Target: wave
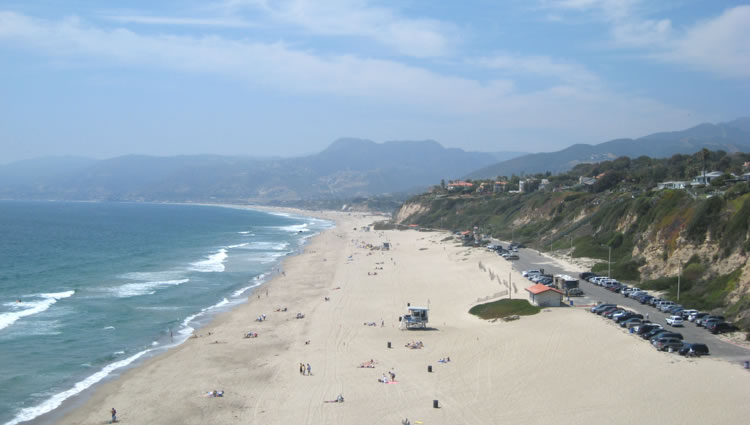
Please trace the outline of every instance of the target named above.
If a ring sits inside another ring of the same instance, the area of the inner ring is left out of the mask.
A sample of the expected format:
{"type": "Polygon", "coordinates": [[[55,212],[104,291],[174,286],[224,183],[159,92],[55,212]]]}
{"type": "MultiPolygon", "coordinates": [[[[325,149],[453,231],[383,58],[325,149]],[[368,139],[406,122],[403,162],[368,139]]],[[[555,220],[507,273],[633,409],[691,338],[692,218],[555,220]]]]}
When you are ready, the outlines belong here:
{"type": "Polygon", "coordinates": [[[231,296],[233,298],[239,297],[247,291],[256,287],[260,286],[265,280],[266,275],[268,274],[262,273],[260,275],[256,276],[252,279],[253,283],[254,284],[239,289],[234,292],[231,296]]]}
{"type": "Polygon", "coordinates": [[[159,287],[168,286],[177,286],[190,281],[186,278],[183,279],[143,282],[125,284],[115,288],[113,288],[118,298],[126,298],[136,296],[154,294],[159,287]]]}
{"type": "Polygon", "coordinates": [[[241,231],[236,233],[244,235],[254,236],[254,234],[249,231],[241,231]]]}
{"type": "Polygon", "coordinates": [[[303,224],[299,224],[284,226],[274,227],[277,229],[286,231],[292,233],[302,233],[307,232],[309,231],[308,224],[309,223],[301,223],[303,224]]]}
{"type": "Polygon", "coordinates": [[[258,250],[262,250],[267,251],[265,250],[279,251],[287,249],[289,246],[289,242],[277,242],[263,241],[259,241],[251,244],[249,246],[250,249],[258,250]]]}
{"type": "Polygon", "coordinates": [[[238,248],[242,248],[246,247],[250,245],[250,243],[242,243],[240,244],[230,245],[226,247],[232,249],[238,248]]]}
{"type": "Polygon", "coordinates": [[[213,254],[209,255],[207,259],[196,262],[191,264],[191,270],[199,272],[223,272],[225,269],[224,262],[228,257],[226,248],[223,248],[213,254]]]}
{"type": "Polygon", "coordinates": [[[75,292],[74,290],[56,293],[44,293],[33,296],[43,298],[38,301],[28,301],[13,303],[7,303],[6,305],[15,308],[24,308],[23,310],[8,312],[0,314],[0,330],[12,325],[14,323],[21,318],[37,314],[45,311],[48,309],[59,300],[73,296],[75,292]]]}
{"type": "Polygon", "coordinates": [[[67,399],[80,393],[105,378],[113,371],[128,365],[152,350],[153,349],[147,349],[136,354],[126,359],[109,364],[96,373],[75,384],[72,388],[54,395],[37,406],[22,409],[11,421],[4,425],[16,425],[22,422],[29,421],[53,410],[60,406],[67,399]]]}
{"type": "Polygon", "coordinates": [[[229,303],[229,301],[227,298],[223,298],[223,300],[209,307],[203,308],[199,312],[189,316],[183,320],[182,324],[182,328],[177,332],[184,336],[190,336],[195,329],[189,325],[192,321],[199,317],[204,315],[211,310],[221,307],[229,303]]]}
{"type": "Polygon", "coordinates": [[[116,328],[113,326],[107,326],[102,329],[104,330],[113,330],[116,328]]]}

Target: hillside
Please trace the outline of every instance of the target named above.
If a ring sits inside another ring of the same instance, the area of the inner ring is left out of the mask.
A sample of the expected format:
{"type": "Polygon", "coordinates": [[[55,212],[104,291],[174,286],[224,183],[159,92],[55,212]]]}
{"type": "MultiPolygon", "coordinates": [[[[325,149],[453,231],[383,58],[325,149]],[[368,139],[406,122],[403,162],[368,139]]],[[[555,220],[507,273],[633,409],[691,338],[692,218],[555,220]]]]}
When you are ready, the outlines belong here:
{"type": "Polygon", "coordinates": [[[656,183],[662,179],[676,179],[698,173],[705,161],[706,168],[738,173],[746,172],[750,154],[727,154],[723,152],[700,152],[694,155],[678,155],[662,160],[643,158],[636,160],[622,158],[597,164],[580,165],[568,173],[553,178],[547,190],[528,193],[476,193],[476,186],[456,192],[436,188],[433,192],[415,197],[405,203],[394,216],[397,222],[451,230],[463,230],[478,226],[481,231],[502,239],[520,242],[540,250],[557,250],[573,248],[572,255],[604,260],[594,270],[606,272],[608,251],[611,246],[613,277],[647,288],[665,291],[673,299],[676,294],[678,267],[683,269],[680,303],[693,308],[723,312],[737,321],[746,329],[750,329],[750,267],[747,262],[750,244],[750,183],[725,177],[715,179],[709,186],[695,184],[683,190],[655,190],[656,183]],[[570,184],[581,178],[599,176],[592,185],[570,184]]]}
{"type": "Polygon", "coordinates": [[[596,145],[576,144],[556,152],[530,154],[497,163],[468,174],[467,178],[476,179],[539,173],[549,171],[553,173],[566,172],[581,163],[593,163],[617,158],[623,156],[634,158],[645,156],[653,158],[665,158],[677,154],[689,154],[704,148],[711,150],[723,150],[729,152],[750,152],[750,116],[719,124],[703,124],[681,131],[655,133],[638,139],[617,139],[596,145]]]}
{"type": "Polygon", "coordinates": [[[0,199],[104,200],[129,201],[218,202],[277,201],[343,199],[420,191],[436,180],[454,178],[496,161],[497,154],[467,152],[460,149],[447,149],[433,141],[407,141],[379,143],[358,139],[342,139],[335,142],[322,152],[304,157],[264,159],[208,155],[157,157],[132,155],[103,160],[72,158],[45,158],[0,166],[0,199]]]}

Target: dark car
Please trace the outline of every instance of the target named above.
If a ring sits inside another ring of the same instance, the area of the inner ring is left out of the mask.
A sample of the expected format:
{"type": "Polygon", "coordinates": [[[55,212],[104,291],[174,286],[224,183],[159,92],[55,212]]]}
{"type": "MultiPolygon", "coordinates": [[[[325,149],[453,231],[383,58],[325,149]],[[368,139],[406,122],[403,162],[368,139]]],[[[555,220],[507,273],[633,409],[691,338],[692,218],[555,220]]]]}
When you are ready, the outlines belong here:
{"type": "Polygon", "coordinates": [[[681,355],[696,356],[704,355],[708,355],[709,351],[708,347],[704,344],[692,343],[685,343],[681,349],[677,352],[681,355]]]}
{"type": "Polygon", "coordinates": [[[659,328],[646,333],[641,335],[643,339],[650,340],[654,337],[658,335],[660,333],[669,332],[667,329],[659,328]]]}
{"type": "Polygon", "coordinates": [[[614,308],[616,309],[612,309],[605,311],[601,314],[602,316],[607,318],[612,319],[612,316],[615,314],[625,311],[624,309],[620,308],[614,308]]]}
{"type": "Polygon", "coordinates": [[[726,322],[710,322],[706,325],[706,329],[710,331],[712,334],[716,334],[735,331],[738,329],[733,325],[726,322]]]}
{"type": "Polygon", "coordinates": [[[592,307],[591,310],[592,313],[597,313],[601,310],[605,308],[612,307],[616,307],[616,305],[614,304],[599,304],[599,305],[592,307]]]}
{"type": "Polygon", "coordinates": [[[697,326],[702,327],[706,326],[707,322],[712,320],[717,321],[723,321],[726,319],[722,316],[714,315],[708,315],[696,320],[696,322],[697,326]]]}
{"type": "Polygon", "coordinates": [[[651,338],[650,341],[661,338],[676,338],[680,340],[684,339],[681,333],[672,332],[666,331],[668,332],[662,332],[657,334],[657,336],[651,338]]]}
{"type": "Polygon", "coordinates": [[[641,314],[635,313],[631,313],[617,318],[614,320],[619,323],[635,318],[639,319],[643,319],[645,317],[641,314]]]}
{"type": "Polygon", "coordinates": [[[642,304],[648,304],[654,297],[651,295],[649,295],[645,294],[647,295],[642,295],[637,297],[636,299],[642,304]]]}
{"type": "Polygon", "coordinates": [[[663,329],[660,325],[656,324],[648,324],[644,325],[640,325],[636,333],[641,336],[650,332],[656,329],[663,329]]]}
{"type": "Polygon", "coordinates": [[[596,314],[601,315],[603,315],[607,313],[618,309],[618,307],[616,306],[610,306],[603,309],[596,311],[596,314]]]}
{"type": "Polygon", "coordinates": [[[672,337],[659,337],[652,341],[652,345],[654,345],[657,350],[662,351],[677,351],[681,348],[683,344],[681,339],[672,337]]]}
{"type": "Polygon", "coordinates": [[[588,280],[588,278],[597,276],[597,274],[590,272],[584,272],[579,274],[579,278],[584,280],[588,280]]]}
{"type": "MultiPolygon", "coordinates": [[[[692,319],[691,321],[695,322],[696,324],[698,320],[709,315],[709,314],[704,312],[700,312],[693,315],[691,315],[692,319]]],[[[690,320],[690,319],[691,318],[687,319],[690,320]]]]}

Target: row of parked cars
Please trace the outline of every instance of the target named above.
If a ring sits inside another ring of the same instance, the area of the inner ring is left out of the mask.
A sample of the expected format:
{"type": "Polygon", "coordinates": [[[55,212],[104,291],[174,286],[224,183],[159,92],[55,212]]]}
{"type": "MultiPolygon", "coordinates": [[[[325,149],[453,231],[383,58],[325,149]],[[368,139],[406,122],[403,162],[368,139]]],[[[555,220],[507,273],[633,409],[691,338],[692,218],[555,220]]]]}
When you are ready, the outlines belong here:
{"type": "Polygon", "coordinates": [[[486,249],[497,252],[500,256],[507,260],[518,260],[519,258],[518,254],[518,249],[522,247],[521,244],[513,243],[506,249],[502,247],[504,246],[497,244],[499,245],[488,245],[486,249]]]}
{"type": "Polygon", "coordinates": [[[613,279],[602,277],[590,272],[581,273],[580,278],[603,287],[613,292],[619,293],[626,297],[636,300],[645,305],[649,305],[668,315],[666,321],[669,325],[678,327],[684,325],[685,321],[690,321],[714,334],[737,331],[739,328],[728,322],[726,322],[724,317],[719,315],[713,315],[693,309],[688,309],[681,305],[669,300],[662,299],[650,294],[646,291],[636,287],[630,287],[613,279]]]}
{"type": "Polygon", "coordinates": [[[709,354],[709,349],[705,344],[699,343],[684,343],[682,334],[669,330],[658,324],[651,322],[641,314],[626,309],[615,304],[601,304],[591,308],[591,312],[612,320],[624,328],[629,329],[631,333],[635,334],[649,341],[657,350],[675,352],[685,356],[699,356],[709,354]]]}

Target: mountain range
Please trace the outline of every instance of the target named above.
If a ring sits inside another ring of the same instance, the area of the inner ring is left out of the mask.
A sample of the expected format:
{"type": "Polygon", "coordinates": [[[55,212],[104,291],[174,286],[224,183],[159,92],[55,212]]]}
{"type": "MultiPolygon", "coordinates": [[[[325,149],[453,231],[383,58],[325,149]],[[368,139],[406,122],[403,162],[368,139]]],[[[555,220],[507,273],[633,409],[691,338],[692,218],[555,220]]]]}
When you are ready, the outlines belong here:
{"type": "Polygon", "coordinates": [[[726,123],[701,125],[682,131],[658,133],[636,139],[618,139],[596,145],[577,144],[557,152],[528,154],[523,152],[469,152],[455,148],[445,148],[435,141],[395,141],[382,143],[352,138],[339,139],[319,153],[291,158],[264,158],[199,155],[162,157],[131,155],[100,160],[77,157],[50,157],[22,161],[0,166],[0,199],[183,202],[254,202],[263,203],[284,201],[339,200],[388,194],[403,199],[441,181],[460,178],[493,178],[500,175],[527,174],[549,171],[555,173],[566,171],[581,162],[596,162],[623,156],[669,157],[677,153],[691,154],[703,149],[750,152],[750,118],[742,118],[726,123]]]}
{"type": "Polygon", "coordinates": [[[523,154],[518,152],[479,153],[444,147],[434,141],[399,141],[380,143],[359,139],[339,139],[317,154],[293,158],[257,158],[204,155],[161,157],[131,155],[102,160],[73,157],[43,158],[16,162],[0,167],[0,199],[17,199],[92,200],[199,202],[261,202],[275,200],[338,199],[355,197],[419,191],[443,178],[457,178],[478,168],[523,154]]]}
{"type": "Polygon", "coordinates": [[[701,124],[686,130],[656,133],[636,139],[617,139],[595,145],[583,144],[576,144],[557,152],[537,153],[520,156],[488,166],[468,174],[466,178],[478,179],[505,176],[542,173],[548,171],[555,173],[566,172],[579,163],[591,163],[614,159],[621,156],[627,156],[633,158],[640,156],[648,156],[654,158],[663,158],[678,154],[692,154],[704,148],[711,150],[723,150],[727,152],[750,152],[750,116],[724,123],[714,124],[701,124]]]}

